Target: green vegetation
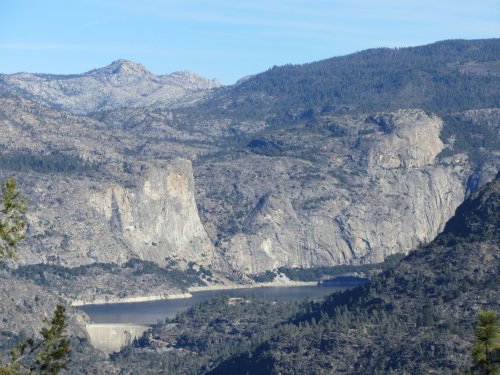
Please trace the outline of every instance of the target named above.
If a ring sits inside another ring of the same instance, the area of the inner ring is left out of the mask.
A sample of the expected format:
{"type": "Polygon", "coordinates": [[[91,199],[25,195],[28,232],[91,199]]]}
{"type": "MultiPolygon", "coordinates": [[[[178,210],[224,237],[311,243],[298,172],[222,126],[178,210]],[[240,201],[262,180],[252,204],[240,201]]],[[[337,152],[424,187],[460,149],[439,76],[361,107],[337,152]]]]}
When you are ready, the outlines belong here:
{"type": "Polygon", "coordinates": [[[212,275],[211,271],[206,269],[201,266],[196,267],[194,262],[189,262],[187,269],[183,270],[170,265],[164,268],[153,262],[133,258],[126,262],[122,267],[126,269],[133,269],[133,276],[140,276],[148,274],[153,275],[171,284],[186,291],[188,287],[197,285],[202,286],[206,285],[202,278],[207,277],[211,277],[212,275]]]}
{"type": "Polygon", "coordinates": [[[448,115],[443,118],[444,122],[444,126],[440,135],[441,139],[448,141],[453,140],[453,148],[446,148],[440,153],[440,157],[450,156],[461,153],[466,153],[472,163],[476,166],[480,166],[490,155],[498,150],[499,146],[498,133],[500,129],[500,124],[497,122],[490,123],[487,121],[482,121],[474,122],[466,118],[462,115],[448,115]]]}
{"type": "Polygon", "coordinates": [[[78,156],[64,154],[56,150],[46,154],[35,154],[30,151],[25,151],[20,150],[16,151],[10,151],[7,153],[0,153],[0,169],[19,172],[32,171],[43,173],[82,173],[86,174],[100,169],[100,164],[83,160],[78,156]]]}
{"type": "Polygon", "coordinates": [[[370,112],[417,107],[440,113],[446,113],[473,108],[499,107],[498,87],[500,83],[500,77],[492,75],[465,73],[459,68],[466,63],[472,61],[481,62],[496,61],[500,55],[500,39],[470,41],[460,40],[445,41],[419,47],[392,49],[384,48],[372,49],[349,55],[301,65],[289,65],[273,68],[265,72],[254,76],[233,89],[240,98],[247,97],[246,103],[241,100],[233,102],[234,113],[247,111],[247,107],[254,107],[257,94],[262,93],[269,95],[267,107],[278,113],[279,121],[302,121],[314,118],[317,113],[370,112]]]}
{"type": "Polygon", "coordinates": [[[482,310],[478,312],[479,323],[474,330],[476,341],[471,352],[475,366],[474,370],[480,371],[480,373],[488,375],[496,374],[500,372],[500,367],[497,357],[495,362],[494,354],[499,355],[495,352],[500,350],[500,331],[499,320],[496,312],[491,310],[482,310]]]}
{"type": "MultiPolygon", "coordinates": [[[[279,267],[276,272],[286,275],[290,280],[297,281],[318,281],[330,277],[342,275],[347,273],[362,272],[367,272],[377,270],[386,270],[396,265],[404,256],[404,254],[395,254],[387,257],[384,262],[380,263],[357,265],[341,265],[326,267],[298,268],[279,267]]],[[[268,282],[273,280],[276,275],[277,274],[271,271],[267,271],[263,273],[250,276],[257,282],[268,282]]]]}
{"type": "Polygon", "coordinates": [[[69,340],[66,336],[65,331],[67,326],[65,308],[63,305],[57,305],[53,318],[49,321],[45,319],[46,327],[42,328],[41,333],[42,339],[38,340],[31,338],[24,340],[15,348],[11,350],[12,362],[4,367],[0,367],[0,374],[5,375],[28,374],[57,374],[64,369],[68,369],[69,353],[71,352],[69,340]]]}
{"type": "Polygon", "coordinates": [[[218,297],[199,304],[181,313],[175,319],[167,319],[165,323],[154,326],[151,340],[146,336],[142,339],[137,341],[134,348],[130,347],[112,356],[112,360],[120,366],[126,367],[135,370],[140,368],[142,373],[147,374],[162,372],[170,374],[198,374],[208,372],[217,364],[242,353],[250,353],[271,337],[275,327],[300,313],[305,313],[304,306],[297,303],[283,303],[255,298],[235,299],[224,297],[218,297]],[[150,348],[157,348],[157,351],[151,351],[150,348]]]}
{"type": "Polygon", "coordinates": [[[272,271],[266,270],[265,272],[257,274],[250,275],[250,276],[254,281],[259,283],[272,282],[275,278],[277,275],[276,273],[272,271]]]}
{"type": "Polygon", "coordinates": [[[148,277],[154,280],[158,284],[165,284],[184,290],[191,286],[202,286],[207,284],[204,280],[209,280],[212,275],[211,271],[206,269],[201,266],[197,267],[194,263],[190,263],[187,269],[183,270],[177,269],[173,263],[166,268],[161,267],[154,262],[142,260],[135,258],[131,259],[121,266],[116,264],[106,263],[95,263],[71,268],[57,265],[43,264],[39,264],[20,266],[15,270],[13,270],[13,275],[30,281],[38,285],[65,292],[71,295],[78,292],[81,288],[80,284],[85,277],[96,277],[100,275],[121,276],[134,279],[148,277]]]}
{"type": "MultiPolygon", "coordinates": [[[[67,369],[70,351],[69,342],[65,335],[66,321],[65,306],[57,305],[54,314],[54,318],[49,322],[46,318],[44,322],[50,325],[41,329],[42,340],[37,342],[33,337],[23,341],[16,348],[11,351],[12,362],[6,365],[0,365],[0,374],[11,375],[30,373],[51,374],[58,374],[60,370],[67,369]]],[[[2,194],[1,207],[2,218],[0,222],[0,238],[2,242],[0,249],[0,262],[6,257],[16,257],[15,250],[19,240],[24,238],[24,230],[26,223],[21,217],[25,212],[26,199],[22,198],[16,188],[16,183],[13,177],[2,182],[1,186],[2,194]]]]}
{"type": "Polygon", "coordinates": [[[497,64],[500,54],[500,38],[479,40],[447,40],[423,46],[404,48],[379,48],[301,65],[276,66],[262,73],[255,75],[238,85],[218,89],[220,94],[194,108],[174,110],[182,118],[188,118],[194,121],[193,116],[204,120],[227,118],[237,121],[262,120],[276,128],[296,122],[309,122],[324,114],[362,113],[397,110],[403,108],[421,108],[441,115],[476,108],[498,108],[500,104],[498,92],[500,75],[470,69],[471,63],[480,65],[497,64]]]}
{"type": "Polygon", "coordinates": [[[16,256],[15,250],[19,241],[24,238],[24,232],[26,225],[26,221],[22,218],[26,211],[27,200],[21,196],[16,187],[16,182],[14,178],[9,178],[1,183],[0,218],[0,263],[6,258],[15,258],[16,256]]]}

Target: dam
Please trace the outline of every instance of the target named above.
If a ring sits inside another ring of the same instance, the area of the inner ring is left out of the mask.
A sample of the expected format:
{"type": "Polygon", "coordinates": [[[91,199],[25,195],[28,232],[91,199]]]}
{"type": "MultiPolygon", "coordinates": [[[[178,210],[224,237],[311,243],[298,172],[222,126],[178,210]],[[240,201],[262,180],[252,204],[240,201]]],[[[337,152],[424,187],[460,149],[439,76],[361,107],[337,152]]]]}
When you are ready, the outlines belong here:
{"type": "Polygon", "coordinates": [[[93,347],[106,353],[118,352],[123,347],[131,343],[136,338],[141,337],[143,333],[147,331],[150,327],[149,325],[133,324],[124,324],[119,323],[115,324],[87,324],[85,328],[93,347]]]}

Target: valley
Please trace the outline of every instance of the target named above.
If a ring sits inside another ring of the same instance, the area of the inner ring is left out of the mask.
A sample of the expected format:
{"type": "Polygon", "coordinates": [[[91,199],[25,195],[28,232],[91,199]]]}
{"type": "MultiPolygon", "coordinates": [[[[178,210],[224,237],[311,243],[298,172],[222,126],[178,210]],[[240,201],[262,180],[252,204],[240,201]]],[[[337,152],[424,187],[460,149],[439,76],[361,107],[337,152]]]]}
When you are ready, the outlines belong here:
{"type": "Polygon", "coordinates": [[[421,373],[425,372],[456,373],[471,365],[466,351],[471,342],[475,315],[478,309],[498,309],[498,172],[500,168],[500,112],[499,39],[444,41],[418,47],[374,49],[306,64],[275,67],[227,86],[188,71],[156,76],[142,65],[124,59],[81,74],[63,75],[24,73],[0,75],[0,180],[14,177],[23,196],[28,197],[26,237],[18,246],[19,258],[0,264],[2,302],[1,348],[9,348],[23,336],[41,329],[34,316],[48,316],[57,303],[81,305],[165,298],[210,290],[315,283],[339,276],[366,276],[371,282],[354,290],[306,303],[276,301],[254,297],[233,306],[225,296],[202,301],[153,325],[150,338],[137,333],[123,350],[109,357],[92,348],[84,327],[97,322],[75,309],[69,308],[69,332],[74,345],[71,372],[133,374],[150,362],[158,364],[151,372],[228,374],[243,366],[250,373],[421,373]]]}

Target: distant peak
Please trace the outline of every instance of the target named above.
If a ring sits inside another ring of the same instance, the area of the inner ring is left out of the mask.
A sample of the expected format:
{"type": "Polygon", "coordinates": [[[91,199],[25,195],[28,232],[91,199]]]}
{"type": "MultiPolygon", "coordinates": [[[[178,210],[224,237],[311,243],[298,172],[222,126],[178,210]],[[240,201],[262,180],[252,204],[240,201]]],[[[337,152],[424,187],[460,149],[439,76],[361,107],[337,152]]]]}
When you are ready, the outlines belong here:
{"type": "Polygon", "coordinates": [[[136,63],[128,60],[120,59],[113,62],[107,66],[89,71],[90,72],[84,73],[87,75],[102,75],[100,74],[109,75],[151,75],[151,73],[141,64],[136,63]]]}

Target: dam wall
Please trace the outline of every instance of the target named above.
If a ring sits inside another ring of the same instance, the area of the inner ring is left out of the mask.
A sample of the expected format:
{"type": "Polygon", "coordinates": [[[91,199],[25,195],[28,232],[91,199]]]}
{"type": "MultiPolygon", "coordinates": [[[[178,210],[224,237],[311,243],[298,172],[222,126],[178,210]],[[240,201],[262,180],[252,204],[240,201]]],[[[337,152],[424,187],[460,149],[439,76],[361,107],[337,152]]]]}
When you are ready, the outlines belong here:
{"type": "Polygon", "coordinates": [[[143,336],[141,335],[151,327],[147,325],[129,324],[87,324],[85,328],[89,337],[91,343],[93,347],[106,353],[118,352],[123,347],[131,343],[134,339],[143,336]]]}

